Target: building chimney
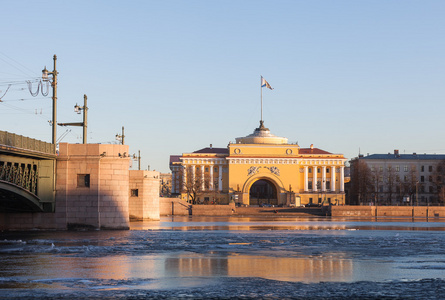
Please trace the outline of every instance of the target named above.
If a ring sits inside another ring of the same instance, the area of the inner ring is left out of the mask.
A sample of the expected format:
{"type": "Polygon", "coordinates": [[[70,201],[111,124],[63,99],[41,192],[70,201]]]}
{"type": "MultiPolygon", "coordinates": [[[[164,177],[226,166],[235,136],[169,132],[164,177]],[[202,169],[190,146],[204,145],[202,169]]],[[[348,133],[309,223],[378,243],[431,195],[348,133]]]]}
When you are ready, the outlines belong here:
{"type": "Polygon", "coordinates": [[[394,155],[397,156],[399,156],[399,150],[395,149],[394,151],[394,155]]]}
{"type": "Polygon", "coordinates": [[[314,147],[314,145],[312,143],[310,146],[311,151],[314,147]]]}
{"type": "Polygon", "coordinates": [[[212,149],[212,144],[210,144],[210,149],[212,149]]]}

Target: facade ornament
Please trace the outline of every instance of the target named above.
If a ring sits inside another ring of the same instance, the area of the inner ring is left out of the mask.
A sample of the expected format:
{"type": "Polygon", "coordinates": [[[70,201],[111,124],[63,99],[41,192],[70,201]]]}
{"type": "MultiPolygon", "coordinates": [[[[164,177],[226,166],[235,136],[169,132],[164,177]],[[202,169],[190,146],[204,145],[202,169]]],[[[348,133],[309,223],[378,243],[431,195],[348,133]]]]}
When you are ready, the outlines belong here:
{"type": "Polygon", "coordinates": [[[248,176],[254,175],[255,174],[259,172],[259,168],[261,167],[251,166],[248,170],[248,176]]]}
{"type": "Polygon", "coordinates": [[[299,168],[299,172],[302,173],[304,173],[304,168],[299,168]]]}
{"type": "Polygon", "coordinates": [[[280,176],[280,171],[277,167],[273,166],[271,167],[264,167],[268,169],[269,169],[271,173],[276,175],[279,176],[280,176]]]}

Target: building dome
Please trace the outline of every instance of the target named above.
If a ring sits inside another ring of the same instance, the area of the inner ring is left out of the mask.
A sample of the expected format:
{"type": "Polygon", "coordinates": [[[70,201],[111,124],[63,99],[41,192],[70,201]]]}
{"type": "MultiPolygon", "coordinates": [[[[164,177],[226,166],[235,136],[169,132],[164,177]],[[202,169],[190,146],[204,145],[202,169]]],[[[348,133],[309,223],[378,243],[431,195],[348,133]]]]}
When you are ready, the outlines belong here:
{"type": "Polygon", "coordinates": [[[251,134],[245,137],[242,137],[236,138],[236,143],[239,144],[288,144],[288,139],[283,137],[279,137],[272,134],[271,134],[269,129],[265,127],[262,120],[260,122],[260,127],[255,129],[255,131],[251,134]]]}

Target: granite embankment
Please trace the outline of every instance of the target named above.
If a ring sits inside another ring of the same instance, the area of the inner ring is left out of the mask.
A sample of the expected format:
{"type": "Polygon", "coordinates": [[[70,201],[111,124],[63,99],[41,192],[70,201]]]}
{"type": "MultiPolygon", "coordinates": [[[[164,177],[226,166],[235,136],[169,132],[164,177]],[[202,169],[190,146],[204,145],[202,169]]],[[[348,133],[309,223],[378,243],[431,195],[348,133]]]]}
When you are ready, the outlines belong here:
{"type": "Polygon", "coordinates": [[[359,218],[379,217],[404,218],[445,218],[445,206],[340,206],[308,207],[245,207],[236,207],[233,203],[228,205],[192,205],[178,198],[160,198],[160,212],[161,216],[172,215],[218,216],[292,216],[296,217],[301,216],[305,217],[314,216],[350,217],[359,218]]]}

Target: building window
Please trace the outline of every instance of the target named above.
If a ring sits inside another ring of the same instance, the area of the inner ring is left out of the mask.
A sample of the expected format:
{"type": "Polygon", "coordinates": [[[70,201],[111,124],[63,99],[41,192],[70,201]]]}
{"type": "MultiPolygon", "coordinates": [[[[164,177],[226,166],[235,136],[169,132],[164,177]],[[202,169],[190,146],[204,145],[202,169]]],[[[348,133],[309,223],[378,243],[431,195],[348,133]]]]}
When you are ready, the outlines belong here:
{"type": "Polygon", "coordinates": [[[330,181],[327,181],[326,184],[326,189],[330,190],[331,189],[330,185],[330,181]]]}
{"type": "Polygon", "coordinates": [[[205,172],[208,172],[209,170],[209,168],[207,166],[205,169],[205,172]]]}
{"type": "Polygon", "coordinates": [[[375,167],[373,165],[371,168],[372,173],[373,172],[375,171],[375,167]]]}
{"type": "Polygon", "coordinates": [[[407,176],[405,174],[404,176],[404,182],[407,182],[408,180],[407,176]]]}
{"type": "Polygon", "coordinates": [[[422,164],[421,168],[421,172],[424,172],[424,166],[422,164]]]}
{"type": "Polygon", "coordinates": [[[214,172],[218,172],[218,168],[216,167],[214,167],[214,172]]]}
{"type": "Polygon", "coordinates": [[[404,172],[408,172],[408,167],[406,164],[404,167],[404,172]]]}
{"type": "Polygon", "coordinates": [[[428,180],[429,178],[429,182],[430,182],[434,181],[432,180],[432,176],[429,176],[428,180]]]}
{"type": "Polygon", "coordinates": [[[312,190],[313,188],[312,181],[309,181],[308,184],[308,189],[312,190]]]}
{"type": "Polygon", "coordinates": [[[330,173],[330,169],[328,167],[326,170],[327,173],[330,173]]]}
{"type": "Polygon", "coordinates": [[[430,166],[428,168],[429,172],[432,172],[433,168],[434,167],[430,166]]]}
{"type": "Polygon", "coordinates": [[[309,203],[313,204],[311,203],[313,203],[313,198],[309,198],[309,203]]]}
{"type": "Polygon", "coordinates": [[[138,197],[138,189],[131,189],[131,197],[138,197]]]}
{"type": "Polygon", "coordinates": [[[86,187],[90,188],[90,174],[78,174],[77,177],[77,187],[81,188],[86,187]]]}
{"type": "Polygon", "coordinates": [[[383,167],[381,165],[379,168],[380,173],[381,172],[383,172],[383,167]]]}
{"type": "Polygon", "coordinates": [[[319,168],[317,168],[317,173],[320,173],[321,171],[321,169],[319,168]]]}
{"type": "Polygon", "coordinates": [[[397,165],[396,168],[396,172],[400,172],[400,166],[397,165]]]}
{"type": "Polygon", "coordinates": [[[429,193],[433,193],[433,186],[429,186],[429,193]]]}
{"type": "Polygon", "coordinates": [[[308,173],[312,173],[312,168],[308,168],[308,173]]]}
{"type": "Polygon", "coordinates": [[[421,180],[419,181],[424,182],[424,176],[421,176],[420,180],[421,178],[421,180]]]}

